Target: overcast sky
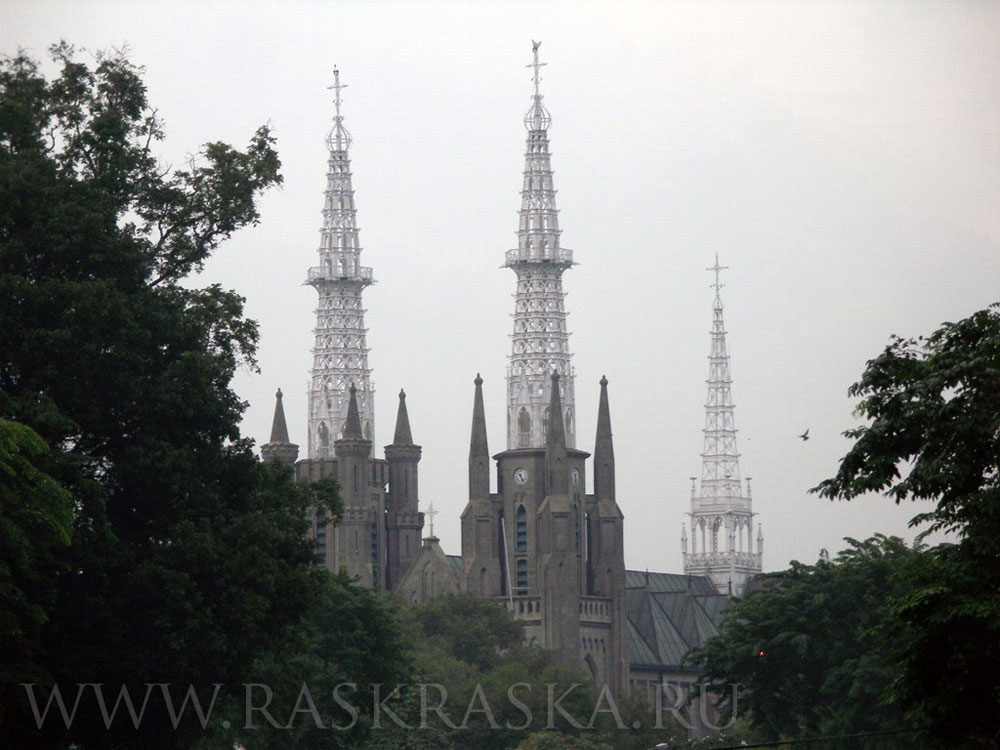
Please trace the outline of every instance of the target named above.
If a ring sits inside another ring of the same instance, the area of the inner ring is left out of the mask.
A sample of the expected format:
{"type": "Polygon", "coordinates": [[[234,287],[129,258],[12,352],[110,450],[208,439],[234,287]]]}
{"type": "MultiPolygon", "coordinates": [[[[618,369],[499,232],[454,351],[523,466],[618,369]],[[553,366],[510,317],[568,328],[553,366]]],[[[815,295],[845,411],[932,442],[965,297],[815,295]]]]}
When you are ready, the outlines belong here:
{"type": "Polygon", "coordinates": [[[316,292],[301,282],[317,257],[334,64],[341,69],[364,262],[379,282],[365,292],[376,402],[376,451],[391,440],[399,388],[405,388],[414,440],[423,445],[419,497],[441,511],[435,526],[447,553],[460,552],[459,516],[465,504],[473,377],[482,372],[491,450],[505,448],[504,384],[516,275],[500,265],[515,240],[530,81],[531,39],[542,40],[543,94],[553,117],[550,135],[563,241],[580,263],[563,276],[577,379],[578,447],[592,451],[600,376],[608,378],[628,567],[680,572],[680,529],[689,505],[689,476],[699,474],[713,292],[709,287],[714,253],[729,268],[723,278],[742,473],[753,477],[753,501],[765,534],[765,570],[844,548],[843,537],[907,532],[907,522],[920,508],[877,498],[832,504],[807,490],[833,473],[850,443],[839,434],[857,422],[845,391],[893,334],[922,335],[1000,299],[1000,3],[594,2],[128,2],[0,0],[0,51],[11,55],[21,46],[37,56],[61,37],[91,51],[127,44],[131,60],[145,66],[150,99],[165,122],[164,162],[179,165],[206,140],[245,144],[259,124],[269,123],[277,136],[286,184],[262,199],[260,226],[242,231],[221,249],[197,281],[237,289],[261,326],[260,373],[241,372],[234,386],[249,404],[243,431],[263,443],[268,437],[275,389],[283,388],[290,434],[306,450],[306,396],[316,292]]]}

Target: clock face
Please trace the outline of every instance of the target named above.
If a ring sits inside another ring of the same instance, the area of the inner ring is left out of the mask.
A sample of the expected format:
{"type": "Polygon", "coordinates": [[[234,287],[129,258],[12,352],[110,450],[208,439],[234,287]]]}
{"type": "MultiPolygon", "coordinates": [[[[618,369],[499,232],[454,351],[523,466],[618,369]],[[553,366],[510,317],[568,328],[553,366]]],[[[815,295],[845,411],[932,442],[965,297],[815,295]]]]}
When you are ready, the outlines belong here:
{"type": "Polygon", "coordinates": [[[513,476],[515,481],[519,484],[523,484],[527,482],[528,478],[528,473],[526,469],[522,468],[517,468],[514,472],[513,476]]]}
{"type": "Polygon", "coordinates": [[[572,483],[576,485],[580,483],[580,472],[578,468],[574,468],[571,473],[571,477],[572,483]]]}

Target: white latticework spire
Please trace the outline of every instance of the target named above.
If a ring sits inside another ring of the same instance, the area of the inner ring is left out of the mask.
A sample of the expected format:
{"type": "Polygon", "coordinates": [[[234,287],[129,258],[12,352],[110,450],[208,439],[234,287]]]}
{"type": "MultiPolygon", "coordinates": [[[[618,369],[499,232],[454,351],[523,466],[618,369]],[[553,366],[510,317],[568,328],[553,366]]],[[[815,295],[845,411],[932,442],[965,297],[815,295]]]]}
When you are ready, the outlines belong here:
{"type": "Polygon", "coordinates": [[[731,386],[730,367],[723,316],[719,273],[727,267],[720,266],[716,257],[715,265],[709,270],[715,272],[713,316],[707,402],[699,493],[692,477],[691,512],[691,548],[689,552],[686,530],[682,537],[685,573],[707,575],[722,593],[741,594],[748,578],[761,570],[761,539],[755,552],[753,545],[753,515],[748,477],[745,490],[740,474],[731,386]]]}
{"type": "Polygon", "coordinates": [[[319,292],[313,366],[311,377],[308,451],[310,458],[333,457],[333,442],[341,436],[347,413],[350,385],[355,384],[360,419],[364,437],[372,439],[374,427],[374,391],[370,376],[362,300],[362,290],[373,282],[371,268],[359,265],[361,251],[348,153],[351,143],[350,135],[344,126],[340,110],[342,85],[339,80],[339,71],[334,69],[335,111],[334,123],[327,137],[328,155],[327,177],[319,253],[320,265],[309,269],[307,282],[319,292]]]}
{"type": "Polygon", "coordinates": [[[563,271],[573,265],[572,251],[561,246],[547,131],[552,120],[541,102],[539,69],[546,64],[538,61],[539,41],[533,44],[534,93],[532,104],[524,119],[527,137],[517,248],[506,252],[506,265],[517,273],[512,351],[508,371],[508,448],[544,448],[549,416],[550,391],[553,371],[559,374],[567,448],[575,447],[574,375],[571,362],[561,279],[563,271]]]}

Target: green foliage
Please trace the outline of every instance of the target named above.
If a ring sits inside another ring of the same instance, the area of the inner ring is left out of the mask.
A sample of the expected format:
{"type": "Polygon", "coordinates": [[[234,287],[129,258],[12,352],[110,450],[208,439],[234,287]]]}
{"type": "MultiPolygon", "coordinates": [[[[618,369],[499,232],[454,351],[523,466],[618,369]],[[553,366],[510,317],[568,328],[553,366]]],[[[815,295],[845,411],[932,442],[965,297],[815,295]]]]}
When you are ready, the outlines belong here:
{"type": "Polygon", "coordinates": [[[886,628],[894,635],[897,676],[890,693],[915,721],[932,721],[936,735],[946,747],[1000,748],[1000,590],[1000,305],[996,304],[956,323],[946,323],[929,337],[906,340],[895,337],[880,356],[871,361],[850,394],[861,398],[857,411],[871,422],[846,433],[856,441],[842,461],[836,476],[821,483],[815,490],[825,497],[849,500],[865,492],[881,491],[898,503],[907,498],[936,504],[914,518],[912,524],[929,523],[929,529],[957,532],[959,543],[931,550],[913,576],[912,590],[893,602],[886,628]]]}
{"type": "MultiPolygon", "coordinates": [[[[512,748],[531,732],[549,726],[549,704],[556,703],[579,724],[587,724],[593,710],[596,697],[592,681],[579,670],[555,666],[551,651],[523,645],[523,628],[502,605],[467,594],[442,596],[409,611],[407,628],[414,645],[414,662],[417,680],[424,685],[423,706],[428,707],[445,701],[444,711],[454,729],[428,710],[424,740],[436,739],[440,747],[474,750],[512,748]]],[[[553,727],[575,733],[575,726],[555,708],[551,717],[553,727]]],[[[419,722],[420,696],[411,696],[415,717],[419,722]]]]}
{"type": "Polygon", "coordinates": [[[1000,548],[1000,302],[957,323],[947,323],[929,337],[906,340],[895,337],[880,356],[869,361],[860,381],[850,388],[849,395],[861,398],[856,411],[872,422],[845,433],[856,442],[842,460],[836,476],[819,484],[816,490],[824,497],[850,499],[867,492],[880,491],[898,502],[906,499],[935,501],[935,509],[916,516],[913,525],[928,521],[932,530],[959,531],[977,551],[995,556],[1000,548]]]}
{"type": "MultiPolygon", "coordinates": [[[[260,191],[280,182],[279,161],[267,128],[258,129],[242,152],[220,143],[207,144],[187,168],[172,171],[158,163],[152,147],[163,135],[138,69],[120,54],[100,55],[88,66],[64,43],[51,50],[59,75],[47,81],[36,62],[22,55],[0,61],[0,417],[3,557],[4,641],[14,640],[16,660],[3,678],[36,683],[43,697],[54,684],[72,696],[78,683],[103,682],[115,694],[123,684],[141,696],[147,682],[191,685],[210,696],[212,684],[251,681],[254,665],[301,636],[302,618],[329,591],[305,533],[307,515],[317,503],[335,517],[340,508],[332,486],[296,487],[287,468],[259,463],[237,429],[244,405],[229,385],[237,367],[252,367],[258,327],[243,317],[241,297],[217,286],[197,289],[181,285],[235,229],[258,222],[255,200],[260,191]]],[[[163,711],[151,707],[137,732],[126,718],[106,729],[92,698],[82,701],[71,729],[51,719],[39,733],[22,691],[9,683],[0,687],[0,744],[21,747],[185,747],[202,728],[186,718],[175,732],[163,711]]],[[[347,618],[356,597],[341,590],[347,618]]]]}
{"type": "MultiPolygon", "coordinates": [[[[927,553],[906,546],[901,539],[879,535],[863,542],[848,540],[851,546],[832,560],[810,565],[793,562],[790,569],[759,577],[764,589],[736,602],[718,635],[690,655],[693,662],[705,670],[706,680],[720,697],[722,708],[732,713],[730,683],[738,683],[738,707],[765,739],[772,740],[900,728],[908,725],[901,712],[881,699],[896,673],[885,657],[894,644],[883,626],[893,598],[906,595],[912,587],[912,573],[922,565],[927,553]]],[[[899,739],[869,740],[870,747],[913,747],[912,736],[899,739]]]]}
{"type": "Polygon", "coordinates": [[[513,619],[508,611],[495,603],[466,593],[457,595],[445,595],[432,600],[413,610],[413,619],[426,647],[441,651],[452,658],[459,659],[479,671],[484,671],[499,664],[503,659],[504,652],[519,646],[524,637],[522,625],[513,619]]]}
{"type": "Polygon", "coordinates": [[[71,540],[73,513],[70,495],[59,484],[44,472],[43,467],[49,453],[48,447],[35,431],[21,424],[0,418],[0,653],[5,654],[0,666],[0,686],[31,678],[39,668],[33,649],[41,628],[48,619],[47,611],[51,605],[50,587],[46,585],[46,575],[54,557],[71,540]]]}
{"type": "Polygon", "coordinates": [[[254,684],[254,705],[265,704],[265,693],[271,696],[264,712],[254,712],[252,727],[246,727],[246,692],[232,696],[219,715],[232,724],[230,731],[216,731],[200,748],[232,748],[235,742],[250,750],[269,750],[290,747],[306,749],[370,747],[379,741],[380,732],[371,730],[375,685],[389,686],[381,694],[386,696],[395,685],[408,683],[412,676],[406,642],[395,606],[383,594],[357,586],[345,573],[327,576],[322,597],[307,613],[300,628],[292,629],[290,638],[254,665],[250,678],[254,684]],[[356,714],[333,699],[336,693],[356,714]]]}
{"type": "Polygon", "coordinates": [[[596,742],[584,737],[569,735],[551,730],[550,732],[534,732],[517,745],[515,750],[614,750],[613,746],[600,742],[596,742]]]}

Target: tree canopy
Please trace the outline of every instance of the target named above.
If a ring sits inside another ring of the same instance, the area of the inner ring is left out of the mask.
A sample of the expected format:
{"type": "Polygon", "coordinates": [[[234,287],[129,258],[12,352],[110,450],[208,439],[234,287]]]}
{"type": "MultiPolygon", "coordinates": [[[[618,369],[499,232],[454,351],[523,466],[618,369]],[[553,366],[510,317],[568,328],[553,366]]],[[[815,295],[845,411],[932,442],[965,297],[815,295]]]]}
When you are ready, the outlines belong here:
{"type": "Polygon", "coordinates": [[[865,492],[882,492],[899,503],[906,499],[934,504],[913,519],[912,525],[929,524],[928,529],[954,532],[958,542],[931,549],[913,575],[911,591],[894,600],[886,626],[893,635],[898,676],[888,691],[913,719],[931,722],[944,747],[1000,747],[1000,513],[1000,303],[953,323],[946,323],[927,338],[895,339],[870,363],[849,394],[862,398],[856,410],[870,422],[846,433],[855,441],[835,476],[819,484],[815,491],[826,497],[849,500],[865,492]]]}
{"type": "MultiPolygon", "coordinates": [[[[720,697],[722,706],[731,713],[735,708],[746,714],[763,739],[775,740],[893,729],[909,726],[900,709],[887,704],[882,695],[894,678],[894,669],[884,658],[893,646],[890,636],[880,627],[887,617],[892,597],[904,594],[910,587],[908,572],[917,565],[922,553],[895,537],[877,536],[862,542],[849,540],[850,546],[832,560],[809,565],[793,561],[789,569],[757,577],[756,591],[735,602],[719,634],[690,656],[694,663],[705,669],[705,677],[720,697]],[[732,703],[731,683],[738,683],[737,706],[732,703]]],[[[914,737],[885,741],[882,747],[914,747],[914,737]]]]}
{"type": "MultiPolygon", "coordinates": [[[[2,634],[5,653],[17,654],[17,682],[35,683],[42,702],[54,685],[73,695],[78,683],[102,683],[133,688],[149,683],[204,686],[242,682],[259,656],[275,646],[324,593],[324,575],[304,534],[306,512],[317,505],[336,513],[336,499],[329,486],[294,486],[288,469],[260,464],[237,429],[244,405],[229,384],[237,366],[253,366],[258,327],[243,316],[241,297],[216,285],[197,289],[183,283],[235,229],[258,222],[256,197],[281,180],[273,138],[266,128],[257,129],[244,150],[210,142],[181,170],[161,165],[153,148],[164,135],[137,68],[118,52],[83,63],[69,45],[51,49],[58,74],[48,80],[39,63],[22,54],[0,61],[0,401],[0,532],[5,540],[0,578],[6,616],[2,634]]],[[[50,719],[39,732],[23,689],[8,682],[0,690],[0,735],[9,746],[182,746],[193,723],[166,732],[170,717],[150,710],[138,731],[119,721],[108,731],[92,696],[85,696],[70,728],[50,719]]]]}

